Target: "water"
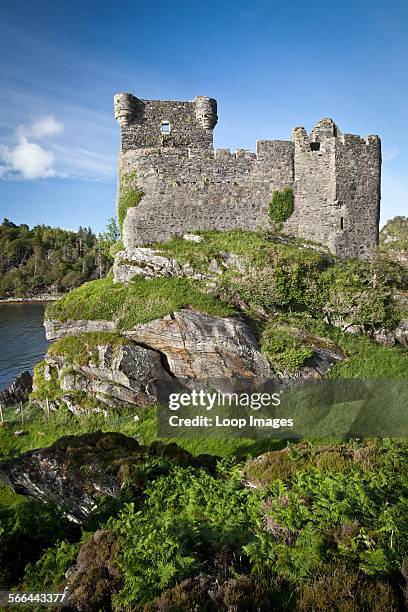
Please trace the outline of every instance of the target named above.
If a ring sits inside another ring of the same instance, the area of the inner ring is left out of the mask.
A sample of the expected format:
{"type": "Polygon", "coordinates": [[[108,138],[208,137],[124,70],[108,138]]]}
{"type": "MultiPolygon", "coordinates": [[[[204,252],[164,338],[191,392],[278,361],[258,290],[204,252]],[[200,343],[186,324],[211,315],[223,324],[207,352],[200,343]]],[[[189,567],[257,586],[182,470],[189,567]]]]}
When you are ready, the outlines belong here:
{"type": "Polygon", "coordinates": [[[0,390],[4,389],[15,379],[17,375],[25,370],[32,371],[34,365],[44,357],[48,346],[43,325],[44,311],[45,305],[37,303],[11,303],[9,304],[0,304],[0,390]]]}

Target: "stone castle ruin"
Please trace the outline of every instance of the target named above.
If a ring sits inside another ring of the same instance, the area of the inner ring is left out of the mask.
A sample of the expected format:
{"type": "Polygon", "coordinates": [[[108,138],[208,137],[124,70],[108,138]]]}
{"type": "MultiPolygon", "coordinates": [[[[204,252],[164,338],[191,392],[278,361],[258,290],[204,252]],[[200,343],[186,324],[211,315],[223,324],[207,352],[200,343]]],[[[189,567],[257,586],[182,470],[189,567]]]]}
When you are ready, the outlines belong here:
{"type": "Polygon", "coordinates": [[[126,248],[165,240],[194,230],[267,229],[271,227],[269,208],[273,193],[289,188],[293,190],[293,212],[281,227],[284,233],[324,244],[339,257],[369,257],[371,249],[378,244],[381,164],[381,144],[378,136],[361,137],[342,133],[331,119],[321,119],[309,135],[303,127],[294,128],[291,141],[275,140],[258,140],[255,153],[240,149],[233,153],[226,149],[213,149],[213,130],[218,120],[216,99],[200,96],[189,102],[142,100],[129,93],[115,95],[115,116],[121,128],[120,175],[118,197],[123,226],[123,240],[126,248]],[[132,203],[128,196],[128,189],[137,198],[132,203]]]}

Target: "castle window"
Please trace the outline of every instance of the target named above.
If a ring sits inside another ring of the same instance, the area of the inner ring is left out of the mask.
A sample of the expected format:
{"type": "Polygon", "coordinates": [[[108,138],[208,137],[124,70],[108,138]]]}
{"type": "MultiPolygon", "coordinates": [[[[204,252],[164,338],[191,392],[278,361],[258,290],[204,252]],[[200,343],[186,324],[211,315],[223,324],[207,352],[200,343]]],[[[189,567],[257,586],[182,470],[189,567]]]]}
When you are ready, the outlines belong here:
{"type": "Polygon", "coordinates": [[[162,121],[161,124],[160,130],[161,134],[170,134],[171,132],[171,125],[169,121],[162,121]]]}
{"type": "Polygon", "coordinates": [[[318,142],[311,142],[310,145],[310,150],[313,151],[319,151],[320,149],[320,143],[318,142]]]}
{"type": "Polygon", "coordinates": [[[344,219],[342,216],[340,219],[340,227],[342,231],[344,228],[344,219]]]}

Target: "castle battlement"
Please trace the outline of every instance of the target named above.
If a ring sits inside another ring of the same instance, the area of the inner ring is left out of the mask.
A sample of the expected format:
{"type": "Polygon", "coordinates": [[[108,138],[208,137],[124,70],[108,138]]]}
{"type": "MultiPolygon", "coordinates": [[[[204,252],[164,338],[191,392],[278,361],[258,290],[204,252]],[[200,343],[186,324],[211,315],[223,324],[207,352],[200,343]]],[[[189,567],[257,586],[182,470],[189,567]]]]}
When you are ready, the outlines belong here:
{"type": "Polygon", "coordinates": [[[292,186],[294,193],[294,212],[284,225],[285,232],[324,244],[334,253],[344,257],[367,257],[378,241],[381,163],[381,144],[378,136],[363,137],[342,133],[332,119],[325,118],[319,121],[308,135],[304,127],[293,128],[291,140],[257,140],[255,153],[245,150],[213,149],[213,130],[218,120],[216,99],[198,95],[193,101],[142,100],[132,94],[122,93],[115,96],[115,116],[121,128],[120,177],[131,176],[135,186],[144,194],[138,206],[128,209],[123,228],[123,238],[126,247],[156,242],[194,230],[263,229],[270,227],[268,208],[273,192],[292,186]]]}

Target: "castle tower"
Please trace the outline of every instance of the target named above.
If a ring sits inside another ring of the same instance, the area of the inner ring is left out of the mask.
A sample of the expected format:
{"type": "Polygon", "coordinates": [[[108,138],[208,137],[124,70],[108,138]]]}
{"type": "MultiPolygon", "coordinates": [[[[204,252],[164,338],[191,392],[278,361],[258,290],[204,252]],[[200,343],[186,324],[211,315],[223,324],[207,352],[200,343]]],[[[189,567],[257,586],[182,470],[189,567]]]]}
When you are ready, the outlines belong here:
{"type": "Polygon", "coordinates": [[[286,231],[327,245],[332,252],[342,257],[368,257],[378,242],[380,203],[381,154],[380,139],[376,136],[362,137],[342,133],[331,119],[323,119],[318,122],[309,136],[304,128],[293,129],[295,179],[294,183],[295,205],[294,213],[285,226],[286,231]]]}
{"type": "Polygon", "coordinates": [[[217,122],[217,105],[216,100],[203,96],[197,96],[192,102],[142,100],[129,93],[121,93],[114,96],[115,117],[121,127],[122,145],[122,152],[133,149],[167,148],[172,147],[185,152],[189,149],[203,149],[208,151],[212,150],[213,142],[213,130],[217,122]]]}

